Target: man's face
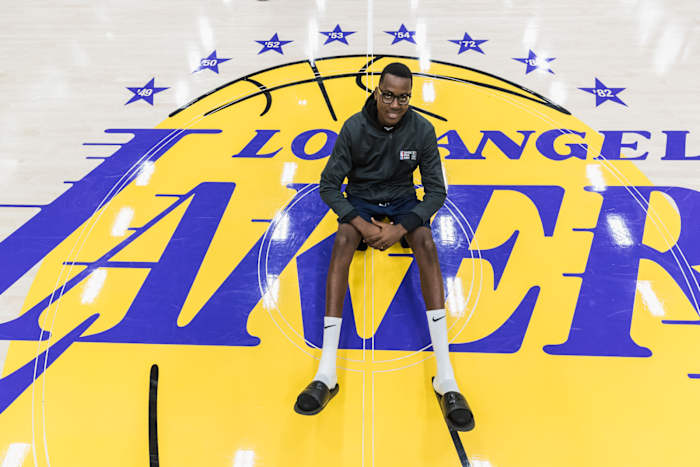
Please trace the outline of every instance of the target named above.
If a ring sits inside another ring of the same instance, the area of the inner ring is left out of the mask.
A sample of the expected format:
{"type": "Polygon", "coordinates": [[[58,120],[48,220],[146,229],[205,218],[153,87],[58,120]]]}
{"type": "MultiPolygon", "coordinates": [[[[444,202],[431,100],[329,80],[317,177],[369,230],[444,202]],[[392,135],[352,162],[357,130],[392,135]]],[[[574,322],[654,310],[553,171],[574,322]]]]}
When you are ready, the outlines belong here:
{"type": "Polygon", "coordinates": [[[413,81],[409,78],[400,77],[387,73],[381,83],[375,91],[375,98],[377,102],[378,118],[380,123],[384,126],[392,126],[396,125],[408,110],[408,101],[403,105],[399,103],[399,98],[405,98],[410,96],[413,81]],[[383,102],[390,94],[394,99],[389,103],[383,102]]]}

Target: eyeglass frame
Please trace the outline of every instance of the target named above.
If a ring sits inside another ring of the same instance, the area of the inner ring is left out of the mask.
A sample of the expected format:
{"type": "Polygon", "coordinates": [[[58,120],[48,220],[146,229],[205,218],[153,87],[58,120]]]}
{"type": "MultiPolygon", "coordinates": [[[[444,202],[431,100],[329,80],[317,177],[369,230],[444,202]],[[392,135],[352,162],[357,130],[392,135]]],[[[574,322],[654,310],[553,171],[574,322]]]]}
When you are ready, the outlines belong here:
{"type": "Polygon", "coordinates": [[[377,88],[380,92],[381,98],[383,103],[387,105],[391,105],[396,98],[398,104],[402,106],[408,105],[412,96],[411,93],[399,95],[395,95],[390,91],[386,91],[382,90],[378,85],[377,88]],[[391,100],[386,101],[385,93],[391,94],[391,100]],[[401,103],[400,99],[403,97],[407,98],[405,103],[401,103]]]}

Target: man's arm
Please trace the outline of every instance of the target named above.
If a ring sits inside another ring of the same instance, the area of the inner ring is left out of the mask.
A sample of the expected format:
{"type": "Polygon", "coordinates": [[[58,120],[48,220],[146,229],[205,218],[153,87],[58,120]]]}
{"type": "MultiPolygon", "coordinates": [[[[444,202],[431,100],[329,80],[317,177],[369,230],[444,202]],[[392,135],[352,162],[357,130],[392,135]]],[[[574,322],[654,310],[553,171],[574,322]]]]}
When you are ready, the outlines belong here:
{"type": "Polygon", "coordinates": [[[344,197],[341,191],[342,183],[352,168],[351,141],[346,123],[342,127],[326,166],[322,172],[319,191],[322,199],[338,216],[342,222],[348,222],[366,239],[369,235],[376,234],[379,228],[361,218],[350,202],[344,197]]]}
{"type": "Polygon", "coordinates": [[[343,221],[348,221],[357,215],[357,213],[341,192],[341,186],[343,181],[349,173],[352,167],[351,148],[351,143],[349,133],[346,122],[342,127],[328,161],[321,175],[319,192],[322,199],[343,221]]]}
{"type": "Polygon", "coordinates": [[[409,232],[410,232],[432,217],[442,206],[447,195],[441,160],[438,149],[436,136],[434,128],[431,124],[429,129],[424,136],[419,165],[422,182],[424,189],[424,196],[421,202],[412,209],[410,213],[404,216],[399,222],[409,232]]]}

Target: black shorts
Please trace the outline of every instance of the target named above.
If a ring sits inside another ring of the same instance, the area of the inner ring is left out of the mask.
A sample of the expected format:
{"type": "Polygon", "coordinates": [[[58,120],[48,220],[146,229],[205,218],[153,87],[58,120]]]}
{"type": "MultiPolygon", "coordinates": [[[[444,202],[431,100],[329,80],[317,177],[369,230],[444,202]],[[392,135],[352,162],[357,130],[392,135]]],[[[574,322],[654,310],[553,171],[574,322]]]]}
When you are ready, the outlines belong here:
{"type": "MultiPolygon", "coordinates": [[[[408,214],[419,202],[416,196],[404,198],[384,203],[373,203],[360,198],[354,197],[348,194],[347,199],[363,219],[370,222],[372,217],[379,221],[386,217],[391,221],[395,223],[400,223],[403,217],[408,214]]],[[[428,220],[420,225],[430,228],[430,221],[428,220]]],[[[337,222],[342,223],[339,217],[337,222]]]]}

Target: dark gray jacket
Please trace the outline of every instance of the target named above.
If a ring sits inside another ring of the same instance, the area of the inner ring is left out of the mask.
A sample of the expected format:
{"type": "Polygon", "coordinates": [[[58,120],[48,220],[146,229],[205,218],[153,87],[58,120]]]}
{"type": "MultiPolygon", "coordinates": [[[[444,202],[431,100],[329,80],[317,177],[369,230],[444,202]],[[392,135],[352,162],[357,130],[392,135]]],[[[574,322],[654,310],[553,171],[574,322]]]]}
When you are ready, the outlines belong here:
{"type": "Polygon", "coordinates": [[[381,126],[377,118],[376,100],[371,94],[361,111],[353,115],[344,123],[327,164],[321,175],[320,196],[343,221],[348,221],[357,216],[357,212],[341,192],[343,179],[348,178],[346,193],[373,203],[388,202],[416,195],[412,173],[419,167],[425,194],[422,201],[406,216],[398,221],[410,232],[427,220],[443,205],[446,195],[446,190],[434,127],[429,121],[410,108],[396,126],[389,130],[381,126]]]}

